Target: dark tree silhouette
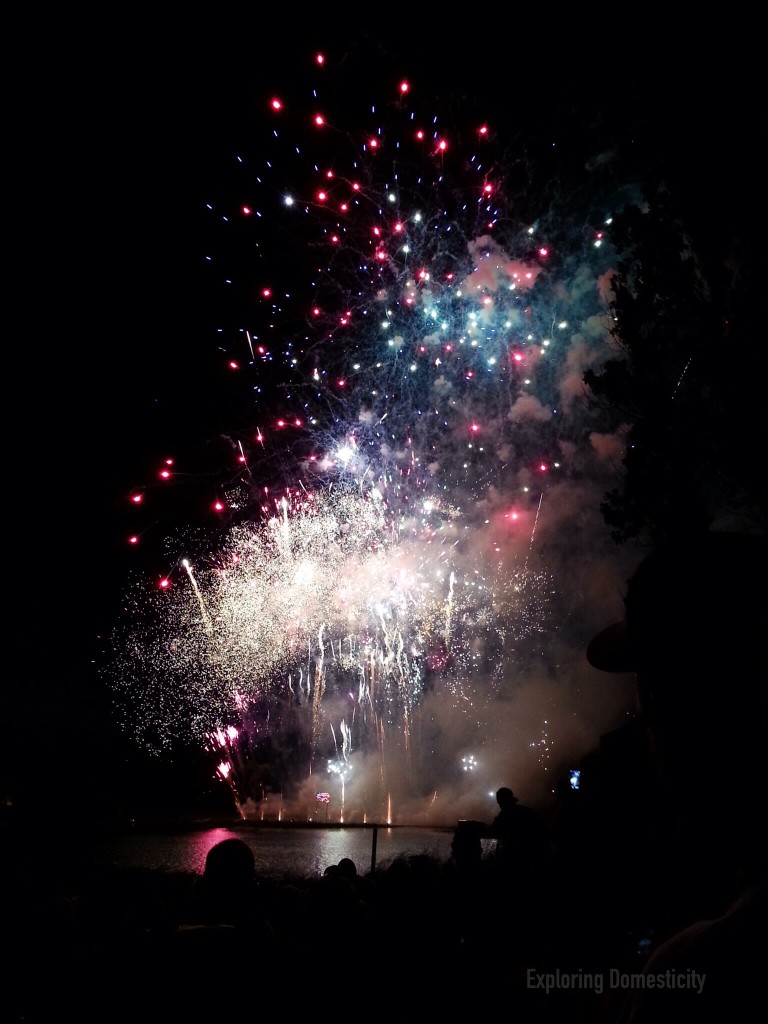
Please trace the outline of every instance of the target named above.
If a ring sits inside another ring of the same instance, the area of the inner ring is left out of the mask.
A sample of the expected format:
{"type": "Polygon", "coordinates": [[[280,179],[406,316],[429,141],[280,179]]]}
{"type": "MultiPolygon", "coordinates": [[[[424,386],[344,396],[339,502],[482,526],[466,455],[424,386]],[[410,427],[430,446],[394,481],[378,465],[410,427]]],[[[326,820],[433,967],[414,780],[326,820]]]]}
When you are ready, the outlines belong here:
{"type": "Polygon", "coordinates": [[[676,203],[669,189],[660,188],[645,207],[628,206],[611,228],[620,258],[613,281],[610,305],[617,354],[600,368],[586,371],[584,379],[596,403],[603,408],[609,429],[626,431],[623,483],[605,494],[600,510],[615,540],[621,542],[637,536],[655,541],[727,521],[755,527],[765,527],[765,476],[758,463],[764,420],[758,373],[756,301],[750,253],[743,237],[729,232],[730,226],[695,203],[676,203]]]}

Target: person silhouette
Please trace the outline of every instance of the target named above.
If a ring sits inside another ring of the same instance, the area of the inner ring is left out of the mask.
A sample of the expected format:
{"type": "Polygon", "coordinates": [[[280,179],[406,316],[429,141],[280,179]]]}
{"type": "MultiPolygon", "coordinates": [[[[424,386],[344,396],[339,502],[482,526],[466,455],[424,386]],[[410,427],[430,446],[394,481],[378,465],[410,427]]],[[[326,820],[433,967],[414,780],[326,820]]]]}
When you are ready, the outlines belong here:
{"type": "Polygon", "coordinates": [[[249,845],[240,838],[232,837],[217,842],[208,850],[198,890],[198,905],[201,921],[208,924],[252,927],[262,917],[259,881],[256,874],[254,854],[249,845]]]}
{"type": "Polygon", "coordinates": [[[357,879],[358,875],[356,864],[351,858],[344,857],[339,860],[337,865],[338,871],[341,876],[352,879],[357,879]]]}
{"type": "Polygon", "coordinates": [[[499,810],[487,831],[487,836],[496,840],[494,861],[501,868],[523,874],[529,874],[541,867],[543,858],[547,847],[546,834],[538,815],[534,809],[520,803],[512,789],[504,786],[497,790],[496,798],[499,810]]]}
{"type": "Polygon", "coordinates": [[[587,645],[587,662],[602,672],[635,674],[639,713],[678,832],[669,843],[682,842],[690,877],[686,919],[675,922],[650,950],[639,982],[621,1009],[620,1021],[643,1024],[670,1010],[686,1020],[760,1019],[768,1010],[763,971],[766,926],[765,867],[768,862],[764,810],[768,656],[768,617],[766,605],[766,539],[763,534],[713,532],[659,545],[643,559],[627,583],[623,619],[601,630],[587,645]]]}

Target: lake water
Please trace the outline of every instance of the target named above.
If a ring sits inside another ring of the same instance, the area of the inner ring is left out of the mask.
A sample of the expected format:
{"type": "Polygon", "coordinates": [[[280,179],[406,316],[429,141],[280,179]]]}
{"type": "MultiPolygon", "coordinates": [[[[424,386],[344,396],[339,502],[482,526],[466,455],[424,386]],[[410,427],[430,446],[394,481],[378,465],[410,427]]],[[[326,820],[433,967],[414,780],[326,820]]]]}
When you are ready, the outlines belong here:
{"type": "Polygon", "coordinates": [[[119,866],[202,873],[208,849],[225,838],[237,837],[246,841],[253,851],[257,873],[265,877],[282,877],[290,875],[320,876],[328,865],[336,863],[343,857],[352,858],[361,874],[368,872],[374,864],[379,868],[400,855],[427,854],[446,861],[449,857],[453,830],[412,827],[319,827],[313,828],[235,824],[230,826],[170,832],[130,832],[103,837],[92,849],[91,856],[96,862],[111,863],[119,866]]]}

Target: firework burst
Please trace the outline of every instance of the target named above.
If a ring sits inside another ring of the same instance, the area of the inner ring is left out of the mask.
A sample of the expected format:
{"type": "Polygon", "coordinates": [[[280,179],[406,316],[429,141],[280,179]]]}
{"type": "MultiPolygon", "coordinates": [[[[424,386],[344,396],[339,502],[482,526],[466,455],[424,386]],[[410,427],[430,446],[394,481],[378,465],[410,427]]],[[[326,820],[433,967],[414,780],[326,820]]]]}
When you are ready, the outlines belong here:
{"type": "MultiPolygon", "coordinates": [[[[391,744],[410,757],[415,717],[426,688],[440,686],[448,699],[481,722],[521,639],[545,628],[550,580],[496,560],[492,568],[462,549],[454,520],[441,526],[434,523],[435,508],[426,513],[423,528],[430,538],[397,533],[384,502],[358,491],[333,491],[280,500],[273,516],[258,526],[240,524],[228,533],[225,545],[199,569],[187,562],[178,583],[147,600],[144,580],[137,582],[136,613],[120,643],[116,676],[140,739],[148,746],[168,747],[176,740],[202,740],[212,735],[230,737],[236,728],[296,729],[305,739],[308,765],[325,756],[335,722],[328,716],[337,713],[347,733],[344,750],[378,748],[385,765],[391,744]]],[[[232,785],[237,773],[230,757],[224,777],[232,785]]]]}
{"type": "MultiPolygon", "coordinates": [[[[533,545],[538,518],[553,478],[562,483],[586,473],[591,453],[582,383],[583,368],[604,356],[609,337],[604,281],[610,262],[601,196],[599,215],[574,188],[568,193],[570,223],[546,185],[551,167],[520,150],[512,157],[494,148],[487,124],[467,123],[444,135],[438,118],[403,89],[381,117],[373,104],[361,125],[346,125],[306,108],[289,115],[275,94],[268,104],[273,121],[236,162],[244,203],[209,202],[212,236],[224,238],[211,261],[212,273],[235,288],[225,298],[216,343],[238,395],[239,425],[224,434],[227,457],[213,488],[220,527],[201,538],[185,528],[173,533],[161,590],[138,577],[126,599],[126,614],[115,632],[110,678],[127,727],[150,749],[162,751],[181,741],[206,745],[232,728],[251,748],[267,737],[291,738],[298,774],[310,774],[322,760],[339,765],[336,730],[343,730],[345,768],[356,750],[376,755],[385,792],[393,759],[418,773],[420,713],[427,695],[436,693],[468,718],[482,735],[497,700],[525,668],[526,641],[549,630],[556,615],[557,586],[533,545]],[[273,263],[260,255],[272,243],[273,263]]],[[[242,802],[232,744],[217,743],[228,754],[217,770],[242,802]]],[[[155,488],[175,484],[182,476],[169,458],[155,488]]],[[[153,490],[136,491],[135,510],[152,505],[153,490]]]]}

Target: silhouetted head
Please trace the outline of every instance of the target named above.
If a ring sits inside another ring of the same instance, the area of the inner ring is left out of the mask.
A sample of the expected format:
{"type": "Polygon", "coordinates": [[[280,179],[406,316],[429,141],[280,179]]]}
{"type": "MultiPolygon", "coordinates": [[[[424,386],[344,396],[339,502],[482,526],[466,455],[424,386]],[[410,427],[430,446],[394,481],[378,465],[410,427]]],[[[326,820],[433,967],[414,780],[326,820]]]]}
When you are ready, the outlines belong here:
{"type": "Polygon", "coordinates": [[[513,806],[519,802],[511,789],[507,787],[502,787],[497,790],[496,797],[499,807],[503,810],[513,806]]]}
{"type": "Polygon", "coordinates": [[[337,869],[339,874],[345,877],[352,878],[357,877],[357,869],[355,863],[349,858],[344,857],[338,862],[337,869]]]}
{"type": "Polygon", "coordinates": [[[238,838],[228,838],[214,845],[207,853],[204,870],[204,880],[210,885],[229,888],[251,884],[255,878],[255,864],[253,852],[246,842],[238,838]]]}

